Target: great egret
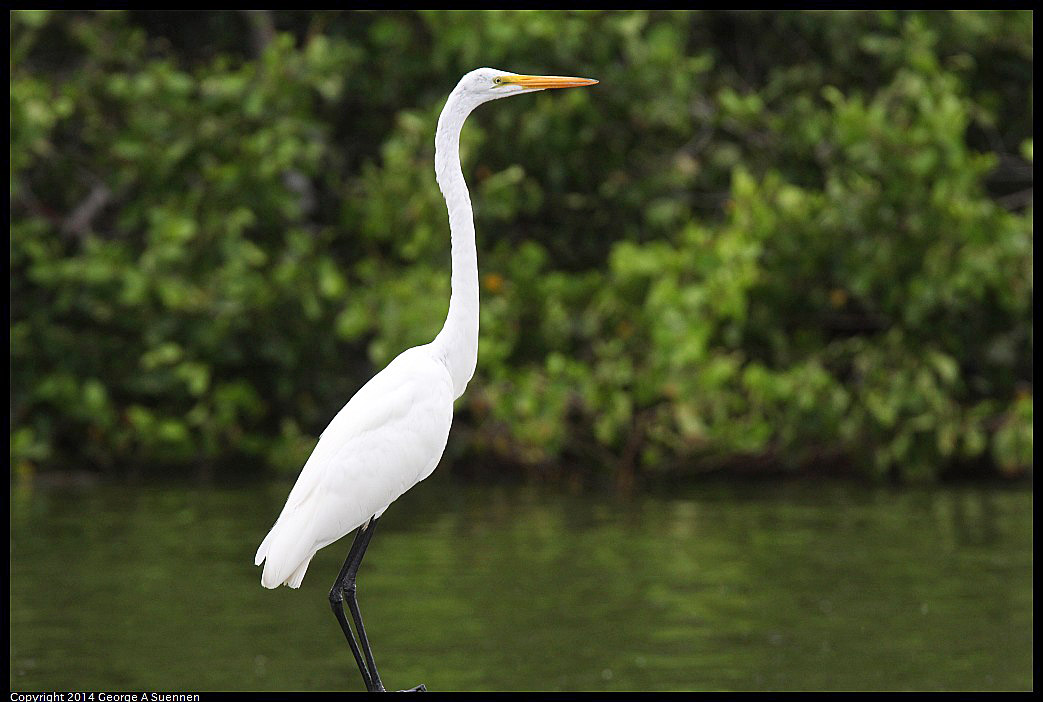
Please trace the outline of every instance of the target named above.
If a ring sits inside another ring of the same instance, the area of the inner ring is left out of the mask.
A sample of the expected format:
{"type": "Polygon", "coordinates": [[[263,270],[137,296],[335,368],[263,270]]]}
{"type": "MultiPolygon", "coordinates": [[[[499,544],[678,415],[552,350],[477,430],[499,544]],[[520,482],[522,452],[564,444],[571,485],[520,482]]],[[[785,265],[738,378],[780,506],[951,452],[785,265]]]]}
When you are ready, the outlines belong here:
{"type": "Polygon", "coordinates": [[[499,98],[547,89],[589,86],[598,82],[587,78],[524,75],[481,67],[466,74],[451,93],[439,117],[435,138],[435,169],[437,181],[447,204],[451,235],[452,264],[450,308],[442,329],[431,343],[406,350],[360,389],[326,427],[291,491],[282,512],[256,553],[255,565],[265,563],[260,584],[269,589],[283,584],[298,589],[315,552],[358,528],[345,562],[329,594],[330,604],[348,642],[368,691],[384,691],[369,645],[356,598],[356,575],[378,520],[391,503],[434,470],[444,451],[452,421],[454,400],[462,396],[477,364],[479,313],[479,285],[473,214],[459,158],[459,138],[465,118],[480,104],[499,98]],[[343,611],[345,598],[358,634],[357,643],[343,611]]]}

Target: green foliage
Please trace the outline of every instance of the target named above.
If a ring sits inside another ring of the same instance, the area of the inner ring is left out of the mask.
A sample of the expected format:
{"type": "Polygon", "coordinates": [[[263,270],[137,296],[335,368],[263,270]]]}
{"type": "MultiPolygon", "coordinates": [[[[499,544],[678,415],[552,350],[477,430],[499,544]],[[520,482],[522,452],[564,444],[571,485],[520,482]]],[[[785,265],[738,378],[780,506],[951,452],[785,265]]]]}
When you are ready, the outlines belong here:
{"type": "Polygon", "coordinates": [[[869,474],[927,481],[955,464],[1015,474],[1030,470],[1032,450],[1031,14],[1026,12],[893,13],[488,12],[215,14],[204,32],[182,16],[161,24],[153,13],[13,12],[11,20],[12,464],[18,466],[166,469],[221,461],[296,471],[322,427],[366,377],[408,346],[431,340],[444,319],[448,298],[448,238],[444,206],[432,172],[434,124],[456,77],[480,64],[522,72],[589,75],[602,81],[595,89],[542,94],[481,108],[465,128],[461,152],[475,207],[483,291],[479,371],[459,407],[455,448],[544,470],[558,464],[626,476],[767,464],[793,470],[829,461],[869,474]]]}

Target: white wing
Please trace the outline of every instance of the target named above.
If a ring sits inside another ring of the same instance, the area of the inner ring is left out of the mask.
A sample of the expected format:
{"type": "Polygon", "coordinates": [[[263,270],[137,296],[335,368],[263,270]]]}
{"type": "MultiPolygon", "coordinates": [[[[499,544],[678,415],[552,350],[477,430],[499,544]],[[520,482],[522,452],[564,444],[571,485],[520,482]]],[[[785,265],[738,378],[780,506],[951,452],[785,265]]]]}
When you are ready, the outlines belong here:
{"type": "Polygon", "coordinates": [[[302,470],[275,525],[257,550],[255,565],[265,562],[261,585],[272,589],[284,583],[298,588],[314,552],[340,538],[383,511],[402,494],[433,471],[444,451],[451,423],[454,396],[452,382],[445,364],[430,354],[428,345],[406,350],[361,388],[331,421],[302,470]]]}

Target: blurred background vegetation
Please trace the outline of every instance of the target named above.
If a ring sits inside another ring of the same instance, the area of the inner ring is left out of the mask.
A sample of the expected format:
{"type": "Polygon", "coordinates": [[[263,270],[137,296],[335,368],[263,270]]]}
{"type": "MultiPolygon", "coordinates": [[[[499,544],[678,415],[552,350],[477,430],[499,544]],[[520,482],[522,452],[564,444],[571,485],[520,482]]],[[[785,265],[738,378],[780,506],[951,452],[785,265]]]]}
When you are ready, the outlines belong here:
{"type": "Polygon", "coordinates": [[[11,13],[11,461],[17,473],[78,469],[119,476],[296,473],[329,419],[368,377],[408,346],[429,342],[443,323],[449,296],[449,227],[432,168],[436,116],[460,75],[478,66],[598,78],[596,89],[539,95],[480,108],[464,128],[462,156],[475,208],[483,302],[478,372],[461,401],[443,468],[474,478],[507,472],[541,480],[622,485],[711,473],[831,471],[882,479],[929,482],[952,475],[1027,476],[1032,464],[1032,12],[15,12],[11,13]]]}

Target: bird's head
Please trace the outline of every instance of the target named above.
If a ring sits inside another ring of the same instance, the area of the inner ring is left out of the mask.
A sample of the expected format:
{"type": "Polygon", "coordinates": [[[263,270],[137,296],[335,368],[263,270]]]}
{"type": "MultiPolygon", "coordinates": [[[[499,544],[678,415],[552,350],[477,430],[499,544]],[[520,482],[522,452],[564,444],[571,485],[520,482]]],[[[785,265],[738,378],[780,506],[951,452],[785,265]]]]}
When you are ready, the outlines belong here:
{"type": "Polygon", "coordinates": [[[556,88],[582,87],[597,84],[597,80],[576,77],[529,75],[523,75],[491,68],[478,68],[464,75],[453,92],[474,106],[492,100],[513,95],[556,88]]]}

